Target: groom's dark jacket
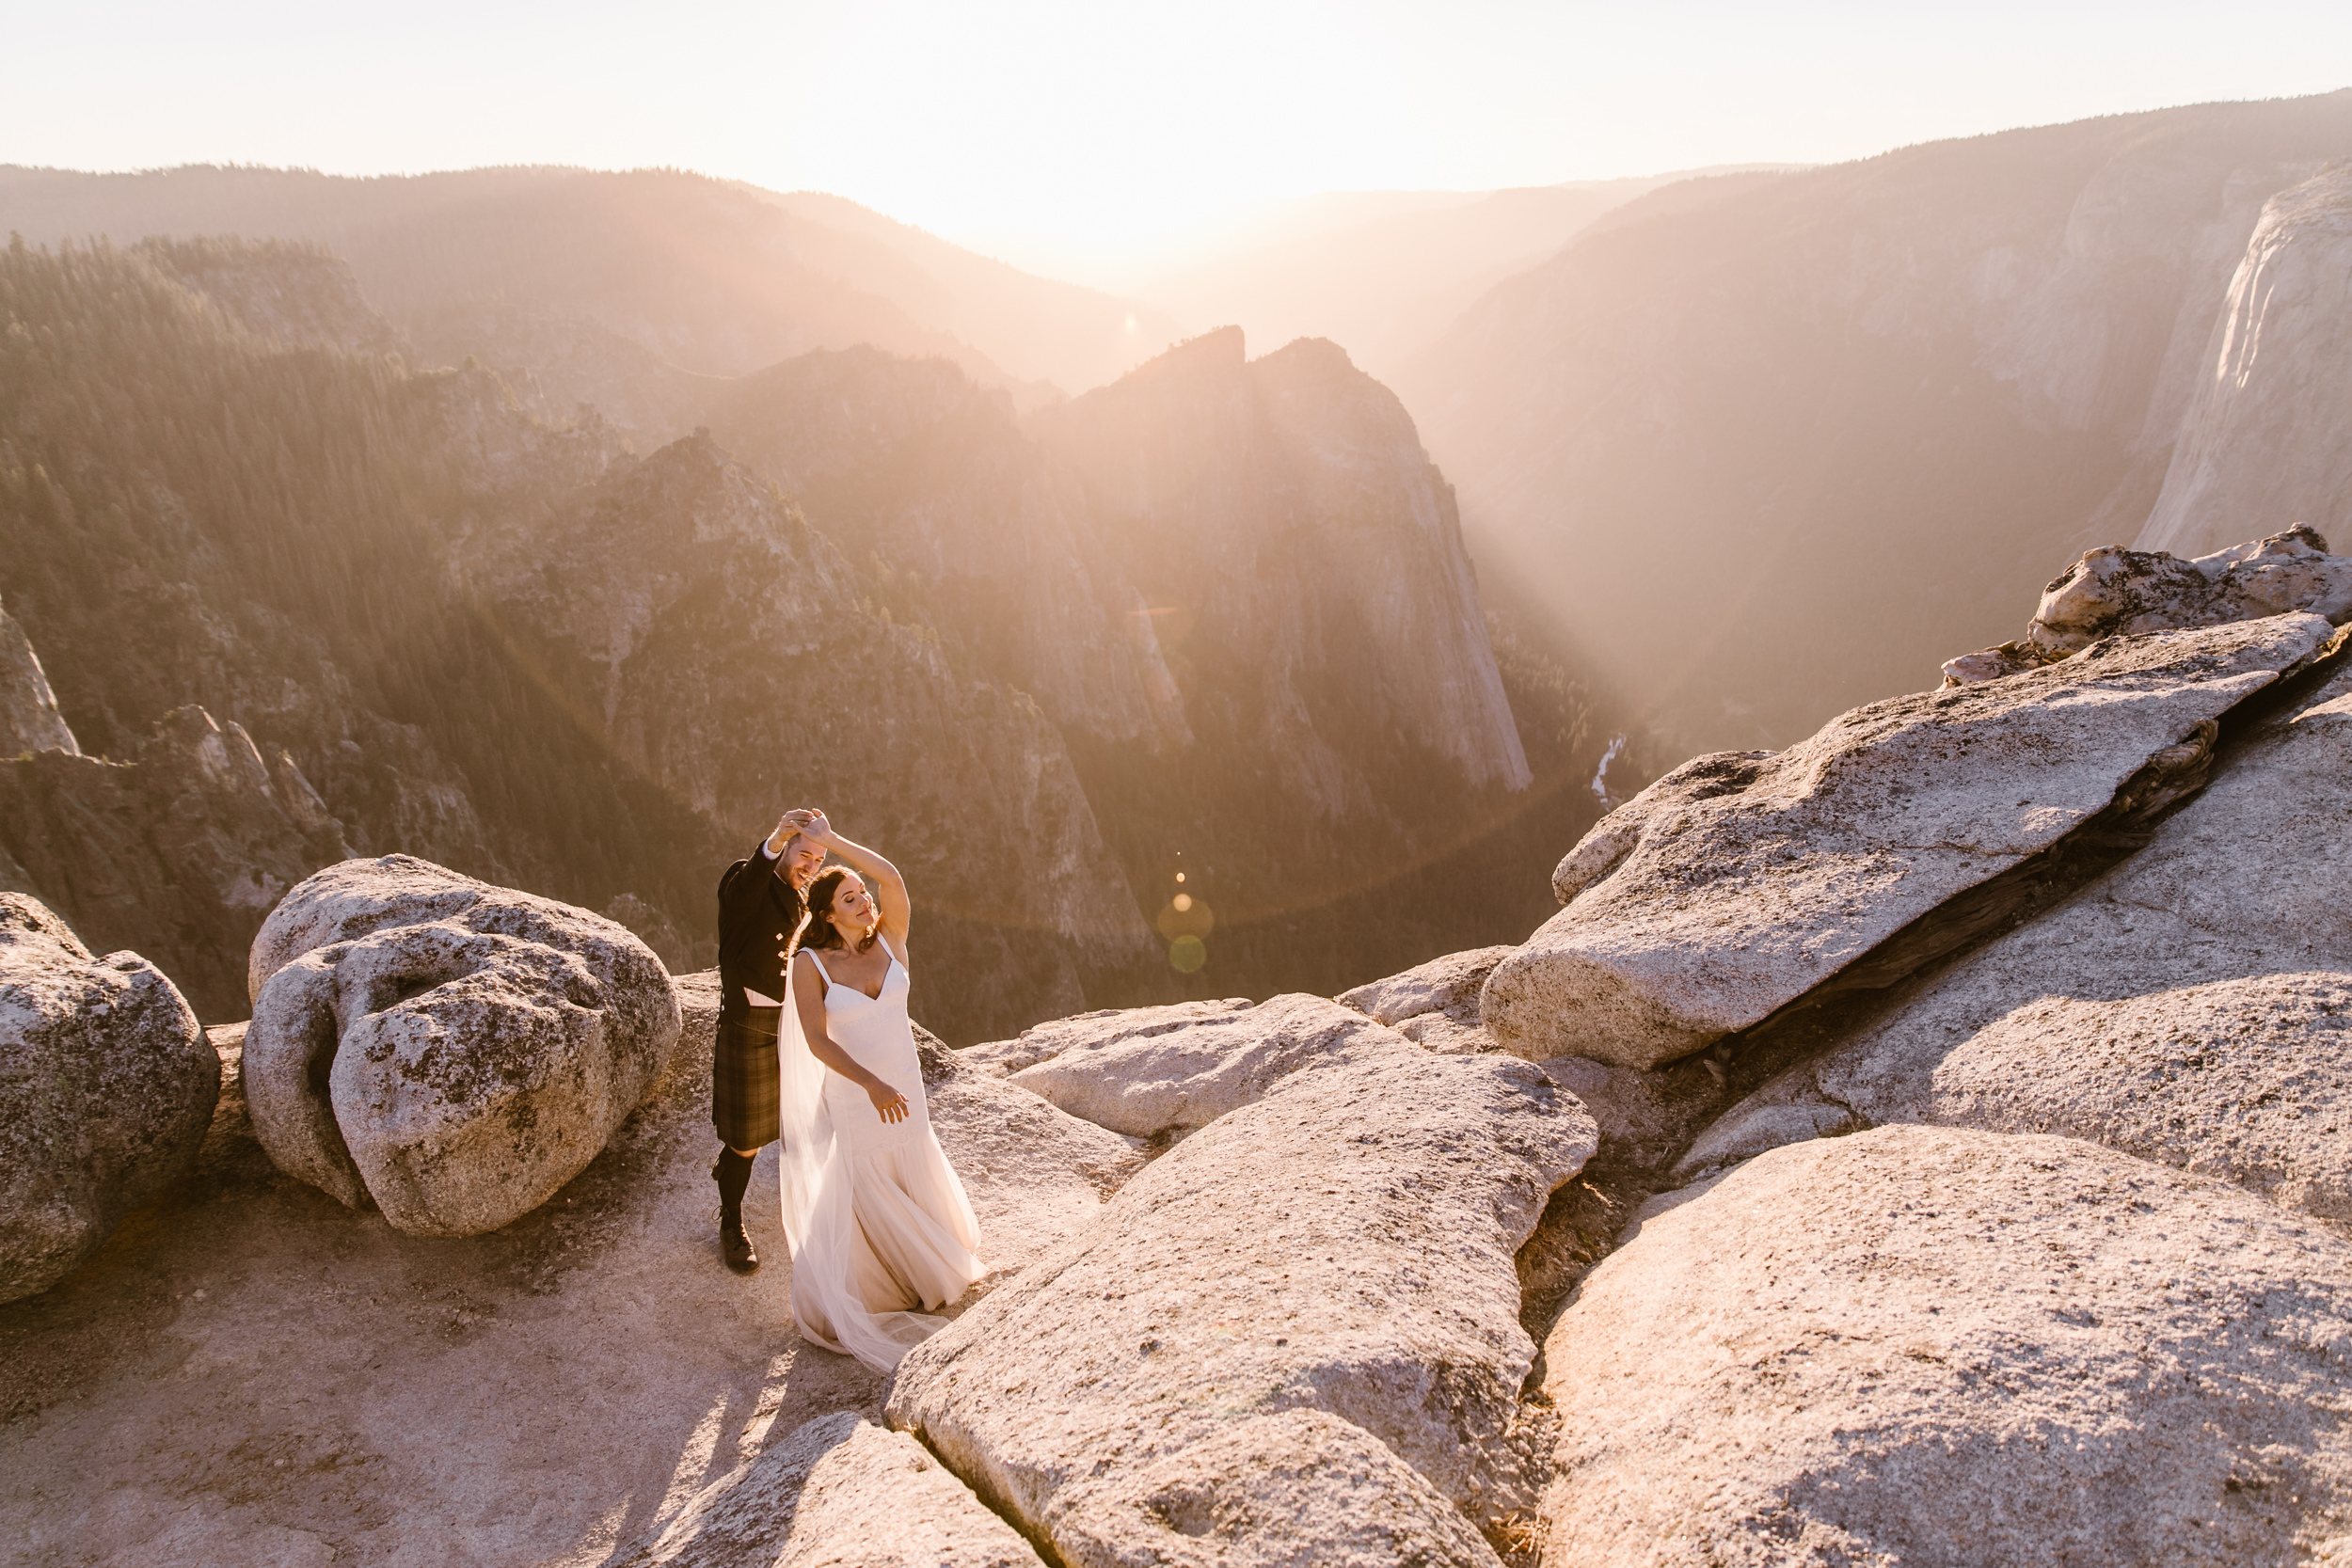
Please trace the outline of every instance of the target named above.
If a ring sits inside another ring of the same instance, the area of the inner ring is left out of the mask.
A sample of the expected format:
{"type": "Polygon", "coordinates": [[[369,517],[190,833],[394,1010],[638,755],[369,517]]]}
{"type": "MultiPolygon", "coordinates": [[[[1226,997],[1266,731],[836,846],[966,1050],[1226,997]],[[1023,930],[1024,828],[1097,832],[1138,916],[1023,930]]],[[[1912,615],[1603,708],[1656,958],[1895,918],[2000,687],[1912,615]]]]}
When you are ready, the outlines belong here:
{"type": "Polygon", "coordinates": [[[803,899],[782,876],[782,856],[768,856],[764,839],[752,856],[730,864],[719,884],[719,965],[723,989],[723,1016],[739,1015],[748,1009],[745,987],[781,1002],[786,990],[786,953],[803,914],[803,899]]]}

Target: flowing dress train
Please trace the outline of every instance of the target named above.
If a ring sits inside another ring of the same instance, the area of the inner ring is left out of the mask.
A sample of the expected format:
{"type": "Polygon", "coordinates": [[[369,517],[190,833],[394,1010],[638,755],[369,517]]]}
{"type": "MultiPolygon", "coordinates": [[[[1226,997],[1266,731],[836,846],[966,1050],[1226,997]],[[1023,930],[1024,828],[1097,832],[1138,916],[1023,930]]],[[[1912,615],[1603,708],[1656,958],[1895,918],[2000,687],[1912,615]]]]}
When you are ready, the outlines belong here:
{"type": "Polygon", "coordinates": [[[786,998],[779,1048],[784,1149],[780,1160],[785,1227],[791,1254],[791,1299],[796,1323],[804,1338],[885,1370],[946,1322],[916,1308],[938,1308],[956,1299],[987,1271],[977,1256],[978,1229],[967,1195],[932,1132],[908,1007],[910,981],[905,966],[893,956],[878,997],[830,978],[819,954],[809,955],[827,980],[824,1006],[828,1034],[853,1059],[905,1095],[909,1115],[896,1125],[883,1122],[863,1088],[821,1064],[809,1049],[790,993],[786,998]]]}

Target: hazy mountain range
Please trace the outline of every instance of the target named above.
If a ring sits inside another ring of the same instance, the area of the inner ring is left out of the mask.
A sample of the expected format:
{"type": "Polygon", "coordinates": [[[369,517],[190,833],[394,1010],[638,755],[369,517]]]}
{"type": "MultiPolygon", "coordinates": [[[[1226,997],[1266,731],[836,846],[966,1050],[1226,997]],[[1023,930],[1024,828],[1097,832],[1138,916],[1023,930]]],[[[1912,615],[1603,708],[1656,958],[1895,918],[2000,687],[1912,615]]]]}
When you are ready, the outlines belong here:
{"type": "Polygon", "coordinates": [[[810,349],[869,343],[896,353],[946,356],[986,385],[1009,387],[1028,404],[1110,380],[1181,336],[1178,323],[1137,303],[1020,273],[834,197],[779,194],[670,169],[611,173],[532,166],[359,180],[289,169],[197,166],[112,176],[0,166],[0,222],[33,243],[217,234],[317,242],[346,260],[368,301],[435,362],[479,352],[487,363],[545,366],[538,390],[560,415],[579,400],[624,404],[616,388],[645,374],[737,375],[810,349]]]}
{"type": "Polygon", "coordinates": [[[1663,185],[1722,170],[1698,170],[1648,177],[1480,192],[1333,193],[1318,201],[1300,202],[1261,227],[1295,231],[1137,282],[1134,292],[1193,325],[1237,323],[1258,342],[1284,342],[1300,336],[1331,338],[1374,376],[1391,380],[1489,288],[1549,258],[1600,215],[1663,185]]]}
{"type": "MultiPolygon", "coordinates": [[[[2018,635],[2014,608],[2084,546],[2132,541],[2149,516],[2217,346],[2217,323],[2266,199],[2352,151],[2352,91],[2317,98],[2167,110],[1914,147],[1847,166],[1684,181],[1609,213],[1553,259],[1493,289],[1394,382],[1455,483],[1482,565],[1539,599],[1594,670],[1671,736],[1662,752],[1786,744],[1852,704],[1933,684],[1940,659],[2018,635]]],[[[2233,542],[2305,519],[2244,512],[2210,536],[2233,542]]]]}
{"type": "Polygon", "coordinates": [[[1279,240],[1163,277],[1138,300],[1028,276],[831,196],[782,195],[684,173],[499,169],[383,181],[216,167],[116,176],[0,169],[12,346],[0,418],[0,593],[40,653],[86,751],[167,774],[211,726],[297,775],[271,843],[319,842],[306,789],[357,849],[404,847],[602,907],[618,899],[685,958],[705,938],[707,874],[782,793],[866,801],[934,889],[959,1035],[1095,1002],[1337,984],[1470,940],[1512,940],[1544,907],[1536,865],[1601,808],[1593,772],[1619,729],[1613,794],[1692,750],[1780,745],[1842,706],[1934,684],[1942,658],[2015,636],[2016,607],[2085,546],[2134,540],[2186,549],[2345,516],[2337,451],[2351,92],[2312,99],[2168,110],[1927,145],[1849,165],[1492,193],[1349,192],[1296,205],[1279,240]],[[839,678],[850,709],[902,718],[822,728],[823,747],[744,743],[728,720],[839,678]],[[1214,966],[1172,974],[1166,943],[1215,925],[1214,966]],[[994,854],[1023,860],[1018,892],[1002,889],[994,854]],[[1204,913],[1175,919],[1176,870],[1204,913]],[[118,247],[40,249],[101,233],[118,247]]]}
{"type": "Polygon", "coordinates": [[[901,861],[923,896],[927,1021],[968,1039],[1105,1001],[1339,985],[1469,932],[1499,935],[1541,911],[1539,877],[1494,880],[1597,813],[1581,784],[1605,736],[1587,693],[1518,642],[1497,660],[1446,486],[1395,398],[1323,343],[1248,360],[1237,330],[1204,337],[1030,420],[951,360],[819,349],[739,378],[687,375],[673,387],[706,427],[644,454],[598,415],[543,420],[488,369],[424,370],[339,256],[314,245],[206,239],[49,251],[16,243],[0,261],[0,600],[28,636],[87,757],[49,752],[0,763],[0,874],[82,924],[95,942],[171,953],[211,1017],[238,1007],[231,954],[319,843],[413,853],[628,918],[683,965],[706,959],[714,877],[790,800],[821,800],[901,861]],[[189,772],[201,745],[150,736],[168,714],[179,735],[223,732],[229,765],[189,772]],[[1210,968],[1169,960],[1183,937],[1209,938],[1210,968]],[[1439,861],[1460,868],[1431,889],[1419,868],[1439,861]]]}

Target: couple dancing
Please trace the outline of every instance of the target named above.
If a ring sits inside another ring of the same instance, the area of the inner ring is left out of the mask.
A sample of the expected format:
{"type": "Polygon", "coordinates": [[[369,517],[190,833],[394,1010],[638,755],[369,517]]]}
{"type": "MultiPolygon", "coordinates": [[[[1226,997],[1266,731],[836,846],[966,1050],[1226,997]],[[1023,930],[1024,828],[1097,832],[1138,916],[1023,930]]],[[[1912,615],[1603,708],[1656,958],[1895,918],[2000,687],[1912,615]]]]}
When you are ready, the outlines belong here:
{"type": "Polygon", "coordinates": [[[779,1139],[783,1216],[792,1263],[791,1304],[800,1333],[813,1342],[886,1370],[943,1322],[920,1309],[944,1307],[982,1275],[977,1223],[964,1190],[931,1131],[909,1009],[907,937],[911,910],[903,879],[883,856],[835,834],[821,811],[788,811],[752,856],[730,866],[719,885],[723,1006],[714,1048],[712,1117],[723,1147],[712,1173],[720,1188],[721,1249],[728,1268],[750,1274],[759,1262],[742,1223],[741,1205],[758,1148],[779,1139]]]}

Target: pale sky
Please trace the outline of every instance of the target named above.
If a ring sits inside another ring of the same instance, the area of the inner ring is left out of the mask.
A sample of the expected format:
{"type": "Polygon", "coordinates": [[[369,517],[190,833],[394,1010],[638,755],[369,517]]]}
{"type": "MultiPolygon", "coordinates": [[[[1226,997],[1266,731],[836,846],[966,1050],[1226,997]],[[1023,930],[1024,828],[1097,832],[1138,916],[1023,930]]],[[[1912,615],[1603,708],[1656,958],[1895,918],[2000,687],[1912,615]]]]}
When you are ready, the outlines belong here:
{"type": "Polygon", "coordinates": [[[1147,253],[1238,205],[1332,189],[1492,188],[1733,163],[1839,161],[1921,140],[2216,99],[2296,95],[2352,86],[2352,3],[2292,0],[1978,3],[1517,4],[1194,0],[1149,8],[1086,0],[859,0],[859,4],[532,5],[488,0],[359,7],[258,1],[3,0],[7,87],[0,95],[0,161],[113,170],[203,161],[298,165],[344,173],[403,172],[511,163],[683,166],[782,189],[826,189],[1031,268],[1103,282],[1149,264],[1147,253]]]}

